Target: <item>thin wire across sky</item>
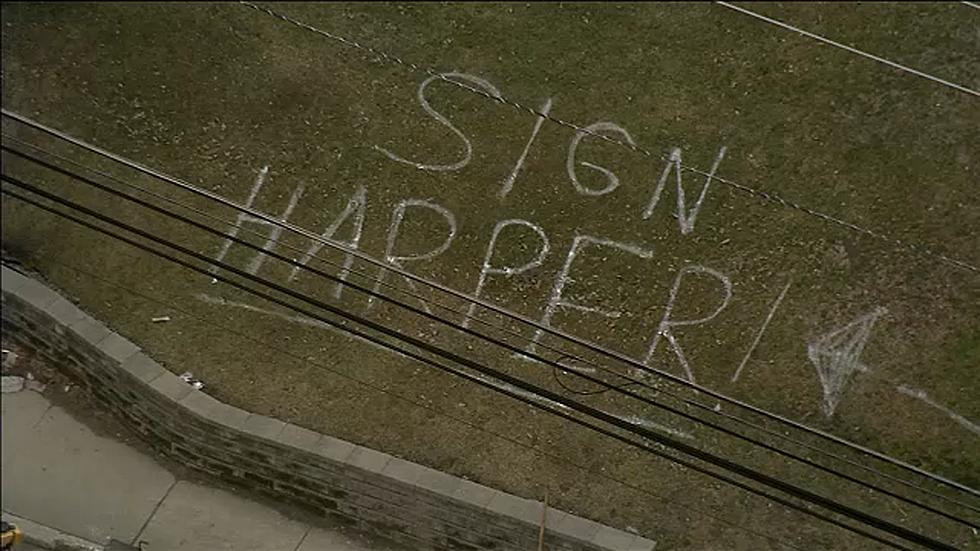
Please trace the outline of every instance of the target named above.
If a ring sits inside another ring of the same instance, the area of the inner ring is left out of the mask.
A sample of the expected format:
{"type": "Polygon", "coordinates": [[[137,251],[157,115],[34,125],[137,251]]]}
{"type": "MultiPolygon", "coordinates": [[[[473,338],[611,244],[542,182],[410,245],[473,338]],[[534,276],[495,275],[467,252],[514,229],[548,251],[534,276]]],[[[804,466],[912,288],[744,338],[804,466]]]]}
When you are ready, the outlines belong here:
{"type": "MultiPolygon", "coordinates": [[[[644,430],[628,423],[623,424],[621,420],[590,407],[581,404],[541,388],[532,385],[528,388],[524,388],[528,384],[520,379],[515,379],[474,362],[464,357],[436,349],[424,342],[398,333],[384,327],[357,319],[349,313],[283,287],[261,279],[228,265],[222,265],[221,268],[237,275],[260,283],[265,286],[335,314],[359,323],[366,323],[369,328],[403,340],[416,347],[441,356],[453,362],[481,372],[485,376],[502,377],[506,384],[540,396],[544,396],[548,401],[560,404],[590,418],[597,418],[602,421],[616,426],[620,430],[638,434],[646,440],[652,440],[668,446],[703,461],[747,477],[759,483],[771,486],[807,501],[813,501],[832,511],[878,528],[913,542],[924,543],[928,545],[941,545],[941,542],[934,541],[917,534],[911,533],[904,529],[872,516],[868,516],[847,506],[822,498],[818,495],[782,482],[734,463],[729,460],[711,454],[707,454],[701,450],[648,430],[644,430]],[[486,368],[489,372],[482,372],[486,368]]],[[[40,194],[50,200],[58,202],[77,210],[82,210],[82,207],[41,191],[23,182],[18,183],[5,175],[5,181],[13,182],[20,187],[26,187],[36,194],[40,194]]],[[[670,460],[680,462],[686,466],[717,478],[718,473],[707,471],[695,464],[670,456],[666,456],[661,453],[655,453],[670,460]]],[[[784,505],[809,514],[814,512],[808,509],[801,510],[798,505],[794,507],[793,502],[785,503],[786,499],[763,492],[761,495],[784,505]]],[[[185,254],[193,255],[203,262],[215,263],[212,260],[174,244],[170,243],[167,245],[185,254]]],[[[124,228],[130,231],[161,243],[167,242],[159,237],[131,228],[124,228]]],[[[726,478],[722,480],[754,493],[759,493],[758,488],[751,487],[743,487],[744,483],[726,478]]],[[[88,214],[116,224],[117,223],[96,212],[87,210],[88,214]]],[[[853,531],[853,526],[843,525],[832,518],[824,518],[818,517],[853,531]]],[[[320,319],[316,312],[299,310],[302,314],[315,319],[320,319]]],[[[290,262],[289,258],[267,251],[270,256],[278,257],[283,261],[290,262]]],[[[576,375],[591,379],[597,385],[605,382],[585,375],[576,373],[576,375]]],[[[540,407],[553,412],[551,408],[545,407],[539,402],[531,401],[530,405],[540,407]]],[[[277,301],[284,306],[296,309],[294,303],[277,301]]],[[[222,232],[199,225],[203,229],[208,229],[223,236],[229,237],[222,232]]],[[[78,179],[79,175],[68,172],[65,175],[70,175],[78,179]]],[[[865,533],[858,529],[863,535],[874,537],[874,535],[865,533]]],[[[579,420],[569,419],[569,421],[581,424],[579,420]]],[[[369,289],[361,288],[362,291],[370,293],[369,289]]],[[[195,269],[184,262],[183,266],[195,269]]],[[[390,297],[378,297],[390,301],[390,297]]],[[[475,382],[486,383],[478,378],[475,382]]],[[[424,314],[419,309],[416,314],[424,314]]],[[[349,330],[349,327],[342,327],[343,330],[349,330]]],[[[503,392],[514,397],[513,393],[503,392]]],[[[247,241],[240,244],[248,245],[247,241]]],[[[501,389],[495,386],[497,392],[501,389]]],[[[523,398],[518,393],[517,398],[523,398]]],[[[407,306],[401,303],[402,308],[407,306]]]]}
{"type": "MultiPolygon", "coordinates": [[[[552,368],[556,384],[572,394],[587,396],[611,391],[637,398],[643,402],[765,448],[776,453],[875,490],[881,489],[807,459],[734,432],[710,421],[705,421],[668,405],[657,403],[642,395],[631,392],[624,392],[626,388],[639,386],[657,396],[664,396],[693,407],[713,418],[723,418],[826,457],[978,513],[980,509],[954,500],[905,480],[806,443],[734,415],[719,411],[706,404],[651,385],[645,381],[618,372],[598,363],[590,361],[545,343],[538,343],[538,347],[558,354],[558,360],[552,360],[473,330],[379,293],[369,287],[374,284],[393,292],[420,300],[446,313],[461,314],[457,310],[433,299],[381,280],[378,276],[365,273],[314,254],[311,258],[322,264],[361,278],[364,284],[350,283],[334,275],[274,252],[281,247],[302,255],[305,251],[280,239],[270,239],[260,232],[244,227],[239,230],[266,240],[273,245],[260,248],[234,235],[228,235],[174,213],[164,211],[157,206],[27,154],[4,145],[2,150],[45,168],[166,215],[196,226],[203,230],[228,239],[228,243],[238,243],[320,277],[395,304],[418,315],[484,340],[552,368]],[[561,362],[572,360],[597,371],[609,374],[626,382],[614,384],[582,374],[561,362]],[[600,390],[585,392],[577,391],[566,386],[558,376],[560,372],[600,385],[600,390]]],[[[222,226],[237,227],[234,222],[217,217],[205,211],[125,181],[34,145],[5,135],[7,141],[35,150],[49,157],[149,197],[194,213],[222,226]]],[[[531,342],[531,336],[474,316],[469,319],[489,329],[502,332],[527,343],[531,342]]],[[[915,506],[922,504],[884,490],[885,494],[915,506]]],[[[961,520],[927,506],[926,509],[956,521],[961,520]]],[[[977,529],[980,525],[966,524],[977,529]]]]}
{"type": "Polygon", "coordinates": [[[382,268],[423,286],[486,309],[585,349],[639,370],[699,392],[741,409],[886,462],[958,490],[980,496],[980,491],[924,470],[908,463],[866,447],[731,397],[682,377],[645,364],[623,354],[580,338],[492,303],[419,276],[398,266],[384,262],[351,247],[323,237],[287,221],[242,204],[114,153],[110,152],[19,114],[3,109],[2,114],[10,118],[48,135],[67,142],[180,189],[212,201],[323,245],[334,250],[351,255],[372,265],[382,268]]]}
{"type": "Polygon", "coordinates": [[[211,274],[216,279],[235,288],[356,336],[361,339],[393,351],[401,355],[462,378],[569,421],[776,503],[895,549],[910,549],[863,526],[882,531],[913,544],[923,545],[933,549],[956,549],[928,536],[570,399],[451,352],[249,273],[226,263],[214,260],[162,237],[139,229],[109,216],[47,192],[29,183],[4,174],[3,181],[76,212],[78,212],[159,245],[206,263],[207,269],[4,187],[4,194],[203,275],[211,273],[210,266],[216,266],[225,272],[211,274]],[[647,442],[651,441],[826,510],[820,512],[794,500],[765,490],[725,474],[719,473],[692,460],[669,454],[647,442]],[[294,299],[298,299],[309,306],[298,306],[290,301],[248,286],[225,274],[231,273],[294,299]],[[350,327],[316,311],[325,310],[373,332],[350,327]],[[429,353],[469,369],[480,375],[432,359],[429,353]],[[374,334],[375,331],[410,346],[411,349],[396,345],[374,334]],[[858,522],[858,526],[841,521],[835,515],[840,515],[858,522]],[[497,386],[482,377],[492,377],[508,386],[497,386]],[[544,397],[546,404],[523,393],[544,397]],[[612,429],[594,423],[594,419],[616,428],[612,429]],[[621,433],[626,432],[642,438],[635,440],[621,433]],[[560,404],[561,408],[551,408],[548,403],[560,404]]]}
{"type": "MultiPolygon", "coordinates": [[[[557,377],[563,373],[678,416],[744,442],[969,527],[980,528],[980,520],[960,516],[881,487],[713,422],[713,414],[809,450],[976,513],[980,509],[957,499],[952,499],[911,482],[809,445],[727,413],[721,413],[700,402],[670,393],[544,342],[539,347],[562,356],[555,361],[411,306],[367,286],[347,281],[236,237],[105,185],[3,145],[3,149],[46,168],[209,233],[226,238],[318,276],[388,302],[407,311],[509,351],[522,354],[553,368],[557,383],[568,391],[563,395],[487,366],[471,357],[442,348],[290,288],[204,256],[162,236],[131,227],[104,212],[90,209],[5,173],[2,180],[32,195],[12,191],[6,184],[3,193],[193,271],[212,276],[226,284],[383,347],[599,433],[797,511],[887,545],[905,549],[892,538],[937,549],[951,548],[944,542],[744,465],[732,458],[714,454],[648,428],[642,427],[567,396],[590,394],[567,389],[557,377]],[[651,390],[697,408],[711,419],[692,415],[631,388],[651,390]],[[561,364],[564,359],[580,362],[618,379],[616,384],[561,364]],[[118,229],[139,236],[143,241],[124,236],[118,229]],[[488,377],[503,384],[488,383],[488,377]],[[659,445],[674,450],[668,454],[659,445]]],[[[395,273],[435,291],[480,306],[575,345],[700,392],[805,433],[845,447],[972,496],[980,496],[977,490],[928,472],[897,459],[739,401],[666,372],[651,368],[627,357],[479,299],[425,279],[279,219],[73,137],[18,114],[3,109],[4,116],[201,197],[243,213],[395,273]]],[[[242,0],[243,5],[350,47],[357,48],[527,113],[651,157],[663,156],[489,93],[336,33],[325,31],[272,10],[242,0]]],[[[922,255],[934,257],[957,268],[980,273],[979,267],[922,245],[888,236],[758,189],[713,175],[714,179],[740,191],[922,255]]],[[[725,7],[957,90],[980,97],[976,91],[724,2],[716,3],[725,7]]],[[[234,223],[100,172],[26,142],[11,140],[81,169],[226,226],[234,223]]],[[[360,272],[349,273],[396,292],[421,299],[445,311],[459,312],[455,309],[360,272]]],[[[527,340],[525,334],[473,317],[481,326],[527,340]]],[[[708,176],[708,172],[683,164],[680,169],[708,176]]],[[[318,262],[337,268],[341,266],[314,255],[318,262]]],[[[296,249],[278,240],[273,240],[279,247],[296,249]]]]}

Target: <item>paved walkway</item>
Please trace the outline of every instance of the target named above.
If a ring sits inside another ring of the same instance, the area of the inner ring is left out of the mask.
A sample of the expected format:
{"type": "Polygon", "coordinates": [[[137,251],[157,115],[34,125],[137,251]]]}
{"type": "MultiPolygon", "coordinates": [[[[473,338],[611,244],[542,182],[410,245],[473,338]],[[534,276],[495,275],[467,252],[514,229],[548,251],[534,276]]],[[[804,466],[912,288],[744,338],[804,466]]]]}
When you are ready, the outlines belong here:
{"type": "Polygon", "coordinates": [[[27,390],[2,395],[2,511],[96,544],[104,544],[111,538],[130,544],[143,540],[147,551],[231,551],[387,551],[388,547],[290,519],[266,506],[228,491],[179,480],[150,457],[118,441],[97,435],[37,392],[27,390]]]}

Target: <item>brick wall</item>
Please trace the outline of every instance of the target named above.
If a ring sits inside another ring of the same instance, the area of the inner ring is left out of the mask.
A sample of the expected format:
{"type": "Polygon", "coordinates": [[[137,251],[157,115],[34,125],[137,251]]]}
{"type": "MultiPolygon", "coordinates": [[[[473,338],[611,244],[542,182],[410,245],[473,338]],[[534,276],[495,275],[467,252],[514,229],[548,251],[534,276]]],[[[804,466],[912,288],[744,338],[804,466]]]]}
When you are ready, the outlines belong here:
{"type": "MultiPolygon", "coordinates": [[[[95,320],[40,282],[4,266],[2,276],[3,299],[2,320],[6,337],[48,359],[123,420],[159,452],[183,464],[281,499],[300,504],[321,514],[416,548],[442,550],[536,550],[542,505],[364,447],[227,405],[191,387],[140,351],[138,347],[95,320]]],[[[655,548],[653,541],[553,509],[548,510],[546,544],[548,550],[647,551],[655,548]]]]}

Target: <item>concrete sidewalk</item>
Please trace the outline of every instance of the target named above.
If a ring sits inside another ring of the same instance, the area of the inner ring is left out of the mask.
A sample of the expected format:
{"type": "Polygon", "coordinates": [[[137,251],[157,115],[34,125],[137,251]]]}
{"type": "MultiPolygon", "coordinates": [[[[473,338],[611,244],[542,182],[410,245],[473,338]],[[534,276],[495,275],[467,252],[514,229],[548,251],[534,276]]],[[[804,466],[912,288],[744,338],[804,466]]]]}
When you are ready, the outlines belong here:
{"type": "MultiPolygon", "coordinates": [[[[2,510],[39,526],[34,530],[76,537],[101,547],[111,538],[130,544],[145,541],[146,551],[213,551],[220,550],[251,551],[387,551],[393,548],[353,535],[348,535],[289,519],[268,506],[224,490],[180,480],[148,456],[120,442],[96,434],[37,392],[26,390],[2,395],[2,510]]],[[[53,546],[50,534],[37,543],[53,546]]]]}

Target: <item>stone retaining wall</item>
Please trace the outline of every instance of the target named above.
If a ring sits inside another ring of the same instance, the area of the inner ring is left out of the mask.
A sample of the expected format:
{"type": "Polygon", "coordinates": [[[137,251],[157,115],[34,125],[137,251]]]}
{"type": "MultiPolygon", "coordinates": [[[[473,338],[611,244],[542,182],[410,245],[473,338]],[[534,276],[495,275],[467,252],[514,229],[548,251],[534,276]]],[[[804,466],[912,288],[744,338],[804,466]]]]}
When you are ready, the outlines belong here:
{"type": "MultiPolygon", "coordinates": [[[[527,500],[364,447],[227,405],[192,387],[149,358],[137,346],[78,309],[74,304],[34,279],[5,266],[2,271],[3,329],[7,338],[39,354],[64,371],[164,455],[186,465],[279,498],[298,503],[328,516],[418,549],[451,550],[536,550],[543,504],[527,500]]],[[[547,550],[619,551],[650,551],[655,542],[550,508],[547,515],[547,550]]]]}

